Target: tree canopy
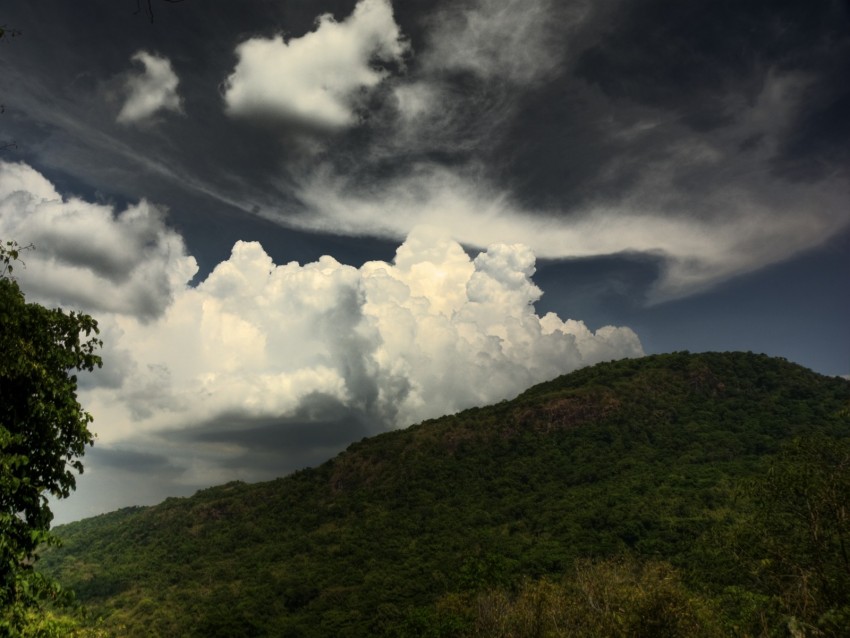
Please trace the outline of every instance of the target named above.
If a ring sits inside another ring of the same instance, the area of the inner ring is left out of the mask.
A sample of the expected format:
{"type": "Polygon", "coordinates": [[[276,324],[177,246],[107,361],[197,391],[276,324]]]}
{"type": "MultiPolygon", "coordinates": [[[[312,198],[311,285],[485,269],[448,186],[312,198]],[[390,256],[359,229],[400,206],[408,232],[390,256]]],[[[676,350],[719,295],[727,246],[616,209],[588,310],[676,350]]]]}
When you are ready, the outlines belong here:
{"type": "Polygon", "coordinates": [[[102,363],[96,351],[100,344],[97,323],[90,315],[48,308],[35,303],[29,303],[11,273],[21,250],[14,241],[0,245],[0,402],[0,611],[0,629],[10,634],[16,622],[13,610],[22,611],[38,598],[38,581],[32,569],[37,547],[49,540],[49,530],[52,517],[48,497],[65,498],[75,487],[75,473],[83,470],[80,458],[95,438],[89,428],[92,418],[78,402],[76,371],[91,371],[102,363]]]}

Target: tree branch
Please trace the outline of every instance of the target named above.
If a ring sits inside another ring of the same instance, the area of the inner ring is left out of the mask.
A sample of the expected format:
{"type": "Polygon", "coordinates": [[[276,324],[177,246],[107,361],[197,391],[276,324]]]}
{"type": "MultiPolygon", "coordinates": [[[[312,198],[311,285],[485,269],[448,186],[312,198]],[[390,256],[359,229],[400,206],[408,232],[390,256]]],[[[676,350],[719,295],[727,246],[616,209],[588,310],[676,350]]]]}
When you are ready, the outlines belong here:
{"type": "MultiPolygon", "coordinates": [[[[154,23],[154,15],[152,7],[152,0],[146,0],[147,13],[150,19],[150,23],[154,23]]],[[[139,14],[142,10],[142,0],[137,0],[137,8],[133,15],[139,14]]],[[[174,3],[179,3],[185,0],[162,0],[163,2],[174,3]]]]}

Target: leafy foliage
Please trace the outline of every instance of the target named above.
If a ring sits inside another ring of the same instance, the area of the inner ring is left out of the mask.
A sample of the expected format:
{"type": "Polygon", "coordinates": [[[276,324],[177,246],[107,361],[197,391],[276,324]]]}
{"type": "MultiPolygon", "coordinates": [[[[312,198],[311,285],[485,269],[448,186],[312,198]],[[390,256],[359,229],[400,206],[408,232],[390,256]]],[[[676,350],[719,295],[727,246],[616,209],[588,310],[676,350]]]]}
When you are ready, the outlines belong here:
{"type": "Polygon", "coordinates": [[[0,40],[4,37],[16,37],[22,34],[18,29],[8,27],[7,25],[0,25],[0,40]]]}
{"type": "Polygon", "coordinates": [[[751,516],[732,529],[730,547],[736,560],[750,567],[750,589],[775,594],[775,603],[794,619],[799,631],[819,635],[843,635],[850,626],[850,495],[850,439],[837,440],[818,435],[792,440],[771,463],[767,472],[746,490],[755,505],[751,516]]]}
{"type": "Polygon", "coordinates": [[[19,258],[19,247],[13,242],[8,242],[0,248],[0,349],[3,355],[0,359],[0,630],[13,635],[25,625],[32,605],[40,599],[60,599],[61,588],[31,570],[36,548],[52,539],[48,532],[52,518],[46,494],[66,498],[75,487],[74,471],[83,471],[79,459],[94,439],[88,428],[91,418],[77,402],[77,380],[72,371],[91,370],[101,362],[94,350],[101,344],[92,334],[97,332],[97,323],[89,316],[28,303],[11,275],[14,261],[19,258]]]}
{"type": "Polygon", "coordinates": [[[65,546],[46,552],[42,564],[123,635],[242,636],[705,635],[784,636],[792,624],[799,635],[846,635],[845,599],[829,597],[845,581],[837,566],[845,527],[828,527],[833,540],[801,546],[809,521],[796,510],[782,513],[762,494],[777,489],[775,502],[794,505],[783,490],[798,483],[822,496],[824,514],[836,504],[847,479],[843,457],[824,457],[822,472],[806,473],[810,462],[794,454],[795,440],[838,451],[850,435],[850,382],[824,377],[785,361],[747,353],[673,354],[600,364],[532,388],[515,399],[356,442],[332,461],[272,482],[250,485],[232,483],[148,508],[130,508],[58,528],[65,546]],[[830,587],[810,587],[805,595],[818,603],[802,609],[780,576],[791,566],[801,566],[800,574],[816,573],[819,563],[830,587]],[[776,543],[761,546],[751,540],[768,528],[776,543]],[[763,563],[778,548],[784,548],[784,563],[763,563]],[[560,633],[567,619],[577,633],[560,633]],[[488,635],[495,622],[503,632],[488,635]]]}
{"type": "Polygon", "coordinates": [[[571,572],[559,582],[546,578],[536,581],[525,581],[515,592],[495,591],[480,595],[473,601],[473,621],[465,635],[493,638],[529,638],[545,636],[558,636],[580,638],[610,638],[636,636],[657,636],[690,638],[724,636],[718,621],[718,610],[685,587],[678,572],[668,564],[650,560],[641,562],[631,558],[612,558],[604,561],[580,560],[571,572]]]}

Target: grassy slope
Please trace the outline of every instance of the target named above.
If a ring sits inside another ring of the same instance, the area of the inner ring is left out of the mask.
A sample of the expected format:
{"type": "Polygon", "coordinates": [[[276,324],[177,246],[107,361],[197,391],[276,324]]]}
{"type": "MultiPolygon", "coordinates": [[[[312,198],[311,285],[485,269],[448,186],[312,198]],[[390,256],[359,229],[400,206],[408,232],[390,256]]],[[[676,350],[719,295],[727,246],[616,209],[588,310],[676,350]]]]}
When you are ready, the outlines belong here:
{"type": "Polygon", "coordinates": [[[322,466],[259,485],[231,484],[205,490],[188,499],[169,499],[157,507],[128,509],[57,528],[65,547],[47,553],[41,563],[111,625],[125,625],[121,635],[375,635],[415,608],[426,608],[449,592],[511,586],[524,577],[564,573],[578,557],[602,557],[627,552],[668,560],[697,579],[724,578],[721,566],[705,566],[704,542],[713,529],[742,515],[736,486],[760,473],[783,441],[816,431],[846,437],[849,382],[819,375],[782,360],[742,353],[693,355],[679,353],[598,365],[532,388],[514,400],[436,420],[362,441],[322,466]]]}

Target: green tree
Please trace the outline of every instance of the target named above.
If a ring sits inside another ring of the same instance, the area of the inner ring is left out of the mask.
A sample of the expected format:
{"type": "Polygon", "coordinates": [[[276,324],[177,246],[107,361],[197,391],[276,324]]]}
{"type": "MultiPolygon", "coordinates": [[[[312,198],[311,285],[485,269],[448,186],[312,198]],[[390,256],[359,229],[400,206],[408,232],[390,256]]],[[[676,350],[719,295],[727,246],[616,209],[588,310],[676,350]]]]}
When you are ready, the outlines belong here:
{"type": "Polygon", "coordinates": [[[750,540],[750,551],[755,550],[758,560],[756,574],[769,591],[778,597],[786,611],[798,626],[800,635],[845,636],[850,628],[850,439],[811,435],[794,441],[783,449],[766,476],[754,489],[756,500],[760,505],[753,530],[756,537],[750,540]]]}
{"type": "Polygon", "coordinates": [[[10,28],[5,25],[0,25],[0,38],[8,36],[12,37],[16,37],[22,33],[19,30],[14,28],[10,28]]]}
{"type": "Polygon", "coordinates": [[[33,570],[37,547],[50,541],[49,529],[52,517],[47,497],[66,498],[75,487],[75,472],[83,472],[80,459],[94,438],[88,427],[93,419],[77,401],[77,370],[90,371],[102,364],[95,351],[103,343],[94,336],[98,333],[97,322],[89,315],[42,307],[27,300],[11,273],[21,250],[15,242],[0,244],[0,413],[0,635],[18,635],[31,616],[30,610],[41,600],[58,597],[59,587],[33,570]]]}
{"type": "Polygon", "coordinates": [[[656,561],[641,561],[632,557],[626,556],[599,561],[579,560],[560,582],[547,579],[525,581],[513,594],[498,590],[479,594],[474,604],[475,616],[473,630],[464,634],[471,637],[504,638],[597,638],[646,636],[671,638],[686,637],[714,638],[723,635],[719,622],[719,611],[709,601],[688,590],[683,583],[677,570],[667,563],[656,561]]]}

